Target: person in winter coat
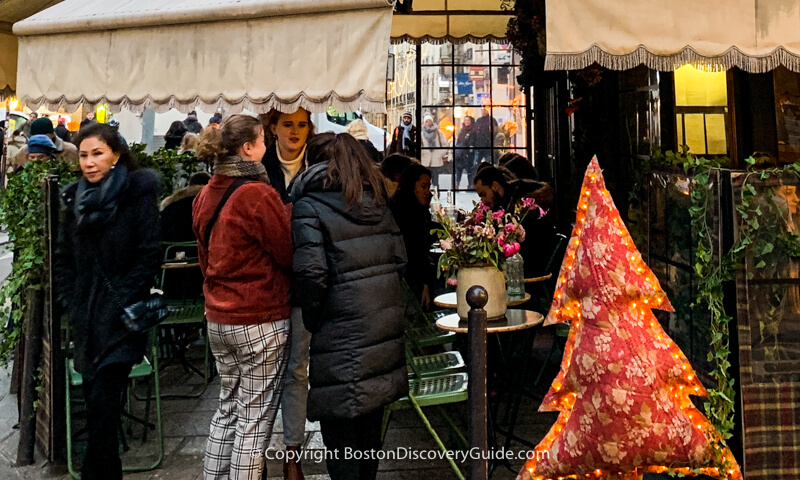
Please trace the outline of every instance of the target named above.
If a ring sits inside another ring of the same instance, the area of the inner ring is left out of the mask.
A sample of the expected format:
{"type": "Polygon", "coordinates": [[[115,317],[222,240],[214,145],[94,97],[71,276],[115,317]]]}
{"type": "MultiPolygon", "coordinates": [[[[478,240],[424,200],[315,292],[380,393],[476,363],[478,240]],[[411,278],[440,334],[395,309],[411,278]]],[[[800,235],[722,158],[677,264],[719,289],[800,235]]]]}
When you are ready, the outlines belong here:
{"type": "Polygon", "coordinates": [[[408,393],[408,375],[406,366],[400,279],[399,273],[405,263],[405,253],[400,232],[387,205],[386,195],[380,174],[356,140],[348,134],[323,133],[310,140],[308,157],[310,168],[297,179],[292,189],[293,207],[294,270],[297,298],[301,307],[304,324],[312,332],[310,356],[310,389],[308,397],[308,419],[320,422],[323,440],[328,451],[338,452],[338,457],[325,459],[331,480],[368,480],[376,478],[378,459],[347,459],[342,452],[348,448],[363,451],[381,450],[381,426],[384,407],[408,393]]]}
{"type": "Polygon", "coordinates": [[[422,149],[420,158],[422,166],[426,167],[431,170],[432,180],[433,185],[439,185],[439,174],[446,162],[448,162],[448,143],[443,133],[431,115],[425,115],[421,131],[422,149]]]}
{"type": "Polygon", "coordinates": [[[387,155],[396,153],[414,158],[419,158],[419,145],[417,135],[417,128],[413,124],[413,119],[411,111],[405,111],[401,119],[401,123],[394,129],[389,149],[387,155]]]}
{"type": "Polygon", "coordinates": [[[55,135],[59,138],[65,142],[71,142],[71,135],[66,125],[66,119],[61,117],[60,117],[54,131],[55,135]]]}
{"type": "MultiPolygon", "coordinates": [[[[306,403],[308,392],[308,370],[310,334],[304,327],[300,308],[293,308],[291,319],[292,327],[291,350],[281,403],[284,443],[289,453],[284,460],[284,478],[291,480],[303,480],[304,476],[299,461],[299,451],[305,440],[306,403]]],[[[290,185],[297,175],[305,170],[306,146],[307,140],[314,135],[314,126],[307,111],[301,109],[289,114],[273,110],[262,118],[265,128],[272,140],[272,144],[267,150],[262,161],[272,186],[276,189],[284,203],[290,203],[290,185]]]]}
{"type": "Polygon", "coordinates": [[[186,127],[187,131],[191,133],[198,134],[204,129],[198,119],[196,111],[191,111],[183,122],[186,127]]]}
{"type": "Polygon", "coordinates": [[[173,121],[164,137],[165,141],[165,149],[170,150],[174,150],[179,149],[184,136],[188,130],[182,121],[173,121]]]}
{"type": "Polygon", "coordinates": [[[430,249],[436,237],[430,233],[432,229],[440,226],[431,220],[430,204],[432,199],[431,186],[431,171],[422,165],[412,164],[404,170],[397,190],[390,204],[394,218],[402,233],[408,259],[408,263],[404,276],[411,290],[425,310],[429,310],[432,304],[432,298],[431,294],[436,278],[436,268],[430,258],[430,249]]]}
{"type": "MultiPolygon", "coordinates": [[[[54,128],[50,119],[45,117],[41,117],[31,122],[29,138],[38,135],[47,135],[56,147],[56,158],[61,161],[67,162],[77,167],[78,161],[78,155],[76,145],[64,141],[55,135],[54,128]]],[[[27,147],[23,146],[17,153],[12,160],[12,165],[16,170],[23,166],[28,160],[27,151],[27,147]]]]}
{"type": "Polygon", "coordinates": [[[205,279],[203,287],[209,340],[221,381],[219,406],[211,422],[204,463],[204,478],[261,480],[264,467],[264,455],[278,410],[289,352],[290,320],[290,276],[292,264],[292,249],[289,213],[275,189],[271,187],[261,161],[265,151],[263,126],[257,118],[246,115],[232,115],[218,129],[205,135],[197,151],[199,158],[214,158],[214,176],[196,197],[193,207],[193,226],[198,242],[199,263],[205,279]],[[227,201],[220,210],[220,204],[227,195],[227,201]]]}
{"type": "Polygon", "coordinates": [[[314,135],[314,127],[309,114],[306,110],[300,109],[290,114],[282,113],[274,109],[262,117],[268,137],[267,151],[262,161],[270,180],[271,185],[277,190],[285,203],[289,203],[289,185],[294,178],[306,168],[304,161],[307,141],[314,135]]]}
{"type": "Polygon", "coordinates": [[[467,175],[467,188],[472,188],[472,178],[475,173],[476,163],[475,156],[476,134],[474,117],[467,115],[464,118],[456,140],[454,189],[459,187],[462,172],[467,175]]]}
{"type": "Polygon", "coordinates": [[[145,335],[129,333],[120,318],[124,307],[147,298],[160,265],[158,198],[161,186],[158,174],[151,170],[138,168],[119,136],[107,124],[92,124],[81,130],[76,137],[82,178],[63,189],[62,197],[66,210],[55,256],[55,281],[57,298],[68,314],[74,348],[74,367],[83,376],[83,388],[88,412],[88,444],[82,469],[82,480],[122,479],[122,467],[119,455],[118,432],[123,396],[132,366],[142,360],[147,339],[145,335]]]}
{"type": "Polygon", "coordinates": [[[368,154],[375,163],[379,163],[383,160],[383,156],[369,139],[369,133],[365,123],[360,119],[356,119],[349,123],[346,128],[346,132],[348,133],[358,140],[360,144],[364,147],[368,154]]]}

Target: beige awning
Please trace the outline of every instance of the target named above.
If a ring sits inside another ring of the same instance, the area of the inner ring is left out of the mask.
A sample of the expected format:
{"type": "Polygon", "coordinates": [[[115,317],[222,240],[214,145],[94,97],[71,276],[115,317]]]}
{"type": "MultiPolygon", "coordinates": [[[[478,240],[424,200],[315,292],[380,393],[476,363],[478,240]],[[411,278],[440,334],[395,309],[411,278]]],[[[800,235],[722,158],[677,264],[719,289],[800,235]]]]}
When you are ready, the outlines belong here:
{"type": "Polygon", "coordinates": [[[301,108],[318,113],[331,106],[341,111],[361,110],[375,112],[385,111],[385,75],[392,11],[391,0],[239,0],[233,3],[222,0],[68,0],[15,24],[12,31],[19,37],[18,97],[32,109],[43,105],[52,110],[63,107],[70,111],[83,103],[90,107],[106,103],[114,111],[123,107],[136,112],[150,107],[160,113],[174,107],[185,112],[197,107],[209,112],[221,106],[232,113],[246,109],[261,113],[273,108],[288,112],[301,108]]]}
{"type": "Polygon", "coordinates": [[[800,2],[783,0],[670,0],[546,0],[546,33],[547,53],[545,68],[549,70],[573,70],[583,68],[595,62],[607,68],[618,70],[630,69],[642,64],[656,70],[672,70],[684,64],[691,64],[717,70],[737,67],[752,73],[763,73],[781,65],[800,73],[800,2]]]}
{"type": "Polygon", "coordinates": [[[60,2],[62,0],[0,0],[0,101],[15,92],[17,69],[17,53],[18,43],[17,39],[12,33],[12,24],[48,7],[60,2]]]}
{"type": "Polygon", "coordinates": [[[512,12],[502,11],[500,0],[414,0],[412,14],[395,14],[392,22],[391,35],[393,43],[408,41],[415,43],[423,41],[434,43],[440,43],[446,41],[454,43],[473,42],[477,43],[506,38],[507,25],[512,12]]]}
{"type": "Polygon", "coordinates": [[[16,90],[17,44],[17,39],[14,35],[5,33],[0,33],[0,100],[11,94],[16,90]]]}

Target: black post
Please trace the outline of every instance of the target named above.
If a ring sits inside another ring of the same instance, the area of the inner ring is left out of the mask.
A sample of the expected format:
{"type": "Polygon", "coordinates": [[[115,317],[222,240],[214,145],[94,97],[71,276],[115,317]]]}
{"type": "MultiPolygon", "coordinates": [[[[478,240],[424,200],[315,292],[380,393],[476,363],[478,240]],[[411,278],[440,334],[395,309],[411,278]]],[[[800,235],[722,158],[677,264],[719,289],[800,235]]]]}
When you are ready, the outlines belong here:
{"type": "Polygon", "coordinates": [[[61,413],[65,411],[65,384],[66,380],[64,359],[65,347],[62,343],[61,309],[56,301],[55,283],[53,274],[54,258],[58,235],[60,208],[60,199],[59,176],[52,172],[47,179],[46,200],[45,204],[47,213],[46,228],[47,251],[46,264],[47,295],[46,302],[47,309],[45,313],[46,325],[46,335],[50,345],[48,362],[50,367],[49,378],[49,399],[50,445],[49,460],[55,463],[63,463],[66,459],[66,422],[61,413]]]}
{"type": "Polygon", "coordinates": [[[23,371],[22,386],[19,396],[20,408],[20,432],[16,462],[17,466],[33,465],[36,436],[36,411],[34,403],[38,398],[38,371],[41,359],[44,306],[44,292],[40,289],[26,288],[24,292],[26,299],[25,326],[25,354],[23,371]]]}
{"type": "Polygon", "coordinates": [[[487,370],[486,366],[487,350],[487,314],[483,308],[488,301],[488,292],[481,286],[473,286],[467,292],[466,299],[470,309],[468,317],[469,371],[469,385],[468,389],[470,413],[469,422],[469,435],[470,451],[478,454],[471,457],[470,466],[470,480],[486,480],[488,476],[488,461],[485,457],[488,447],[487,427],[486,423],[487,415],[487,370]]]}

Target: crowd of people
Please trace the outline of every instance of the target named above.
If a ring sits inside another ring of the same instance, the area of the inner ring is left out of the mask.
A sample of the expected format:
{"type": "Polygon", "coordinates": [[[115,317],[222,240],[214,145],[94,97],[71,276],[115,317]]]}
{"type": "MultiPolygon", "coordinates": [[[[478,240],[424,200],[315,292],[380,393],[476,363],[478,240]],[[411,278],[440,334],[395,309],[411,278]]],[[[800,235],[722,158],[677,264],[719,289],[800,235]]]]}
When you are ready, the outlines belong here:
{"type": "MultiPolygon", "coordinates": [[[[289,114],[274,110],[258,117],[241,114],[215,118],[198,136],[195,112],[170,126],[167,144],[213,165],[213,174],[195,173],[187,186],[158,203],[160,183],[156,172],[138,168],[125,143],[111,125],[92,123],[79,131],[70,150],[51,128],[35,121],[24,154],[29,161],[40,155],[76,155],[82,176],[61,195],[67,210],[56,253],[58,297],[68,311],[75,338],[75,369],[83,375],[88,408],[103,413],[89,417],[89,444],[81,473],[84,480],[122,478],[116,433],[127,375],[144,354],[146,336],[126,332],[119,318],[121,308],[147,297],[162,255],[160,242],[197,241],[209,341],[220,377],[219,404],[210,424],[204,462],[204,479],[261,479],[265,467],[264,458],[251,452],[265,452],[279,408],[282,412],[283,440],[287,450],[284,479],[303,479],[300,450],[306,440],[305,420],[318,421],[328,451],[380,449],[383,408],[408,393],[408,383],[404,341],[402,291],[407,287],[427,311],[440,284],[430,252],[432,245],[431,185],[444,158],[418,160],[417,131],[410,122],[396,132],[399,145],[384,160],[366,136],[364,123],[351,127],[352,134],[315,133],[309,112],[302,109],[289,114]]],[[[538,181],[531,162],[517,154],[506,154],[494,165],[489,161],[463,168],[486,206],[507,208],[531,195],[546,209],[552,202],[552,188],[538,181]]],[[[374,479],[379,465],[376,459],[351,459],[341,455],[325,458],[331,479],[374,479]]],[[[540,260],[551,225],[547,215],[526,226],[530,248],[522,250],[527,272],[543,268],[540,260]]],[[[420,134],[424,142],[446,143],[428,116],[420,134]]],[[[465,121],[457,142],[469,146],[470,120],[465,121]]]]}

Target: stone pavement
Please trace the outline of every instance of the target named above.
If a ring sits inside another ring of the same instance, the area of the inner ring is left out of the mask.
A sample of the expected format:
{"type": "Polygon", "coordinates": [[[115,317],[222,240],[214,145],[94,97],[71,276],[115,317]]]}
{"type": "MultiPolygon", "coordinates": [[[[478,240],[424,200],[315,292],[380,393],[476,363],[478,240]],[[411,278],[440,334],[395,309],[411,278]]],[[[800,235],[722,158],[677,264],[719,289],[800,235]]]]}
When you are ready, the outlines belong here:
{"type": "MultiPolygon", "coordinates": [[[[124,478],[132,480],[191,480],[202,479],[202,460],[210,420],[216,408],[219,383],[215,380],[200,398],[192,399],[162,399],[165,458],[160,467],[152,471],[126,474],[124,478]]],[[[34,466],[14,468],[19,431],[11,429],[17,419],[16,395],[9,395],[10,373],[0,372],[0,480],[33,479],[70,479],[65,466],[52,466],[40,458],[34,466]]],[[[436,451],[435,444],[420,420],[412,410],[394,412],[384,446],[385,451],[436,451]]],[[[378,480],[450,479],[455,477],[447,462],[441,459],[423,460],[394,459],[381,461],[378,480]]],[[[535,443],[543,437],[555,420],[557,414],[537,412],[538,402],[524,398],[516,432],[535,443]]],[[[193,374],[186,374],[179,365],[171,365],[162,369],[162,392],[181,388],[197,391],[200,378],[193,374]]],[[[126,464],[146,457],[155,447],[155,432],[150,431],[146,445],[140,442],[141,428],[135,425],[130,441],[132,449],[122,459],[126,464]]],[[[525,369],[525,382],[532,382],[550,346],[551,338],[545,328],[537,337],[534,362],[525,369]]],[[[307,423],[306,448],[321,455],[323,446],[318,424],[307,423]]],[[[308,480],[328,479],[324,463],[305,460],[304,469],[308,480]]],[[[460,426],[466,436],[467,403],[446,406],[447,412],[460,426]]],[[[447,429],[435,411],[426,408],[426,414],[447,445],[451,445],[447,429]]],[[[282,450],[282,423],[279,415],[270,445],[271,449],[282,450]]],[[[270,479],[282,478],[281,461],[274,460],[266,462],[270,479]]],[[[494,473],[492,480],[514,480],[515,474],[500,466],[494,473]]],[[[548,379],[555,375],[560,356],[556,355],[549,361],[548,379]]],[[[141,413],[143,402],[133,401],[135,413],[141,413]]],[[[537,388],[537,393],[543,393],[550,384],[544,381],[537,388]]],[[[526,448],[514,443],[511,450],[525,452],[526,448]]],[[[522,466],[522,461],[516,461],[512,464],[516,470],[522,466]]],[[[467,471],[467,463],[461,465],[463,471],[467,471]]]]}

